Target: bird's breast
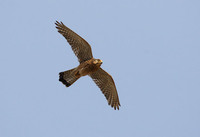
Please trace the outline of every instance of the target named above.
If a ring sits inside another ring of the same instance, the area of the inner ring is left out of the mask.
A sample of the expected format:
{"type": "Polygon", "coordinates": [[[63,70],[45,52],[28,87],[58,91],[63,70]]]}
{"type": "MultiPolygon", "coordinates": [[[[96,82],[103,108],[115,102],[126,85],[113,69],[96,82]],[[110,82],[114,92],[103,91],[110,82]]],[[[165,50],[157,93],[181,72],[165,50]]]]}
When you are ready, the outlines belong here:
{"type": "Polygon", "coordinates": [[[101,67],[93,64],[87,64],[85,65],[81,67],[80,66],[79,73],[82,77],[83,76],[90,74],[96,71],[101,67]]]}

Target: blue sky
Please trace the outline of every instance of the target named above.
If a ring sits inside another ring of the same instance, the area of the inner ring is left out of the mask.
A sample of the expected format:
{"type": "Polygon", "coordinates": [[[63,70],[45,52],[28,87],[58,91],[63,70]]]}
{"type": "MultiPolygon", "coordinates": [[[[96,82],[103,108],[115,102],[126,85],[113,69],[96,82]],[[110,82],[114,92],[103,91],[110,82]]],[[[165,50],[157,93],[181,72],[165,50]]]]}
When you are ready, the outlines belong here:
{"type": "Polygon", "coordinates": [[[33,1],[17,0],[0,0],[0,13],[1,19],[0,26],[0,60],[1,64],[0,79],[0,137],[67,137],[71,136],[76,137],[110,137],[110,136],[121,137],[200,137],[200,40],[200,1],[194,0],[149,0],[124,0],[123,2],[118,0],[103,0],[99,1],[95,0],[76,0],[72,1],[66,0],[33,1]],[[99,89],[89,77],[84,77],[80,79],[70,87],[66,88],[62,83],[58,81],[58,73],[72,68],[78,65],[77,59],[66,40],[57,32],[54,24],[56,20],[60,21],[80,35],[90,43],[95,58],[99,58],[103,60],[102,68],[112,75],[116,84],[120,100],[121,106],[119,111],[114,111],[111,107],[107,105],[107,101],[99,89]]]}

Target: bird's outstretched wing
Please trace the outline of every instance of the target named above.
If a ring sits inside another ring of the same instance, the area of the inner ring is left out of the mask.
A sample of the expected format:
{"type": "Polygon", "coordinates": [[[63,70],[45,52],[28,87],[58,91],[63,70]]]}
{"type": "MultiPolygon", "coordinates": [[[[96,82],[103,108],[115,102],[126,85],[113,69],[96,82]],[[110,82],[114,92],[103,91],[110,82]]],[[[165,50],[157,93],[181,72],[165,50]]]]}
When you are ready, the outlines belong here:
{"type": "Polygon", "coordinates": [[[59,33],[63,35],[71,46],[73,51],[74,51],[75,55],[77,56],[80,63],[81,63],[92,58],[93,58],[91,47],[88,43],[87,41],[86,41],[81,37],[77,34],[67,27],[61,22],[56,21],[56,28],[57,28],[59,33]]]}
{"type": "Polygon", "coordinates": [[[90,75],[90,76],[96,84],[101,90],[102,92],[105,96],[107,100],[109,105],[112,105],[110,106],[115,108],[113,109],[119,109],[120,104],[119,100],[118,95],[114,81],[111,76],[112,75],[110,75],[105,71],[101,68],[95,72],[91,74],[90,75]]]}

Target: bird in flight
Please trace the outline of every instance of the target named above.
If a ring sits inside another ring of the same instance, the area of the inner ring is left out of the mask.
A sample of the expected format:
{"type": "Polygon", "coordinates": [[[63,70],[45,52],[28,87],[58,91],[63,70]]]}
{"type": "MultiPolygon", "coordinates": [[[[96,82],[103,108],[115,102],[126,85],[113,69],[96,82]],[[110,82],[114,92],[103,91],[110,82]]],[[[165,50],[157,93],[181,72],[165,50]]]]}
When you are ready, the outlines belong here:
{"type": "Polygon", "coordinates": [[[81,77],[86,75],[90,76],[105,96],[108,102],[108,104],[116,110],[116,107],[119,111],[119,108],[120,104],[118,95],[114,81],[110,74],[109,74],[104,70],[100,67],[103,63],[102,60],[93,58],[91,47],[84,39],[67,27],[61,22],[56,21],[55,25],[58,30],[59,33],[63,35],[70,45],[73,51],[77,57],[80,64],[79,66],[69,70],[62,72],[59,73],[59,81],[60,81],[67,87],[71,86],[71,85],[81,77]]]}

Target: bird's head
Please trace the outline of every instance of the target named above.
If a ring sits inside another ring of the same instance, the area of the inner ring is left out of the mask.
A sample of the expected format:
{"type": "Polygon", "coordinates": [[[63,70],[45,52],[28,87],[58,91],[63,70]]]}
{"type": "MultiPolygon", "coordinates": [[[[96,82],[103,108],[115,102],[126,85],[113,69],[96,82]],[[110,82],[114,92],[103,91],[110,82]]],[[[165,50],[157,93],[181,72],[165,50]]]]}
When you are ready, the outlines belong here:
{"type": "Polygon", "coordinates": [[[93,62],[93,64],[101,66],[100,65],[104,62],[102,60],[98,59],[94,59],[93,62]]]}

